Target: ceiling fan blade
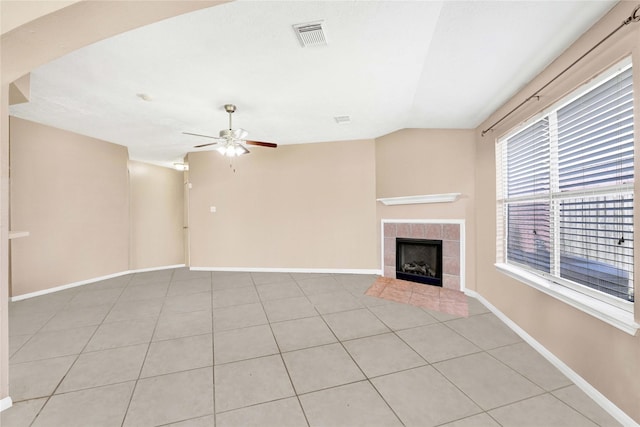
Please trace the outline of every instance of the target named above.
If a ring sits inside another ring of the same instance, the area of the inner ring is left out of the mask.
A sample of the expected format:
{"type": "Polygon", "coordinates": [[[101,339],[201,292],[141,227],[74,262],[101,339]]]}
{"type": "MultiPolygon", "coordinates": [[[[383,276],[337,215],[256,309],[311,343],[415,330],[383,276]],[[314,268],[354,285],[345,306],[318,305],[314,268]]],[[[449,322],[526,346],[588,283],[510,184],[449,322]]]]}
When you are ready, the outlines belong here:
{"type": "Polygon", "coordinates": [[[246,140],[243,142],[249,145],[261,146],[265,147],[276,148],[278,144],[274,143],[267,142],[255,141],[246,140]]]}
{"type": "Polygon", "coordinates": [[[210,143],[198,145],[194,146],[194,148],[201,148],[209,146],[211,146],[219,144],[218,142],[213,142],[215,143],[210,143]]]}
{"type": "Polygon", "coordinates": [[[215,139],[220,139],[219,137],[207,135],[193,133],[187,132],[181,132],[186,135],[190,135],[195,136],[208,138],[215,139]]]}

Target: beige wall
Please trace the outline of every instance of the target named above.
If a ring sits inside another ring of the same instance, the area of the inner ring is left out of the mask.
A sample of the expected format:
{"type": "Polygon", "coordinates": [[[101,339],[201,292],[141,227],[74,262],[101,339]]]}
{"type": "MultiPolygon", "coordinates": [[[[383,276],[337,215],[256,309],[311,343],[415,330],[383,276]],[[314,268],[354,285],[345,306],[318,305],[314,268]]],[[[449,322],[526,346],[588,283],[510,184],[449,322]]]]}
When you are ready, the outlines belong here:
{"type": "Polygon", "coordinates": [[[30,232],[30,237],[12,240],[12,297],[129,270],[160,267],[184,263],[183,235],[183,173],[172,169],[128,160],[128,153],[125,147],[11,117],[11,230],[30,232]]]}
{"type": "Polygon", "coordinates": [[[453,193],[461,193],[460,199],[451,203],[440,203],[386,206],[381,203],[377,203],[377,251],[379,261],[381,252],[380,220],[385,219],[465,220],[465,288],[475,289],[475,187],[474,183],[475,167],[475,132],[468,130],[451,130],[405,129],[376,139],[376,188],[377,198],[453,193]]]}
{"type": "Polygon", "coordinates": [[[198,267],[340,269],[375,269],[380,267],[376,257],[375,186],[375,146],[372,140],[282,146],[276,149],[254,147],[251,154],[239,158],[234,161],[235,174],[229,166],[229,160],[214,151],[188,154],[191,184],[189,217],[191,266],[198,267]],[[210,206],[216,206],[216,213],[210,213],[210,206]]]}
{"type": "MultiPolygon", "coordinates": [[[[503,123],[493,132],[482,138],[480,132],[496,121],[503,114],[552,79],[556,74],[621,23],[631,12],[635,4],[624,1],[599,23],[507,105],[491,117],[477,130],[476,159],[476,217],[477,291],[631,417],[640,423],[640,336],[632,336],[498,272],[494,266],[496,255],[495,138],[599,72],[630,52],[634,53],[635,87],[640,88],[640,68],[637,47],[640,36],[640,25],[636,24],[621,31],[602,49],[595,53],[542,94],[541,101],[532,101],[503,123]]],[[[636,164],[638,164],[640,121],[636,113],[636,164]]],[[[636,224],[640,209],[636,197],[636,224]]],[[[636,302],[635,312],[638,319],[640,310],[636,302]]],[[[640,90],[636,90],[636,109],[638,109],[638,94],[640,90]]],[[[636,272],[639,259],[636,255],[636,272]]]]}
{"type": "Polygon", "coordinates": [[[68,6],[79,1],[77,0],[68,1],[64,0],[5,0],[0,3],[0,30],[2,34],[10,31],[24,24],[68,6]]]}
{"type": "Polygon", "coordinates": [[[11,230],[29,231],[30,237],[13,240],[11,244],[12,269],[11,292],[14,296],[128,270],[129,258],[129,211],[127,167],[128,153],[125,147],[90,138],[12,117],[10,123],[11,154],[11,230]]]}
{"type": "MultiPolygon", "coordinates": [[[[473,194],[474,149],[475,133],[470,130],[404,129],[376,139],[376,193],[378,198],[460,192],[467,198],[473,194]]],[[[465,215],[464,204],[458,205],[447,206],[447,211],[452,211],[457,215],[465,215]]]]}
{"type": "Polygon", "coordinates": [[[184,264],[183,219],[183,173],[175,170],[140,162],[130,161],[129,166],[131,217],[131,250],[130,269],[134,270],[164,266],[184,264]]]}

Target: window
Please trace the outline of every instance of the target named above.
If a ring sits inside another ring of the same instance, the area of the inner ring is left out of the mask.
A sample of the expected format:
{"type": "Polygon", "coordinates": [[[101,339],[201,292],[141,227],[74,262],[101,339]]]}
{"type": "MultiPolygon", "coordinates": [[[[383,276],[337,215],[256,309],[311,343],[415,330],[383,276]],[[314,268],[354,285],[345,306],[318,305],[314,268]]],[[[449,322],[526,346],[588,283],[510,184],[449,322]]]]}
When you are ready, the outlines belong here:
{"type": "Polygon", "coordinates": [[[634,149],[632,67],[629,58],[542,113],[524,127],[519,128],[499,141],[496,149],[498,218],[498,263],[534,275],[549,284],[632,312],[634,297],[634,236],[633,223],[634,201],[634,149]]]}

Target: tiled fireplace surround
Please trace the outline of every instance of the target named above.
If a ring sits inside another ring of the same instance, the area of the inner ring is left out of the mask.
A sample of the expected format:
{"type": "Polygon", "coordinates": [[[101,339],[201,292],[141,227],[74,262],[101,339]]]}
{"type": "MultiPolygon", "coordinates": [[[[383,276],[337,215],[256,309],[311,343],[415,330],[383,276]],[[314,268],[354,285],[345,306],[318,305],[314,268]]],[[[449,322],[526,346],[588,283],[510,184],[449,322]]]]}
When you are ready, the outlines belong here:
{"type": "Polygon", "coordinates": [[[383,269],[384,277],[396,279],[396,238],[409,238],[442,240],[443,266],[443,287],[463,292],[464,286],[463,276],[461,270],[464,264],[461,251],[464,226],[463,222],[446,222],[441,220],[431,221],[425,220],[421,221],[415,220],[382,220],[383,234],[383,269]]]}

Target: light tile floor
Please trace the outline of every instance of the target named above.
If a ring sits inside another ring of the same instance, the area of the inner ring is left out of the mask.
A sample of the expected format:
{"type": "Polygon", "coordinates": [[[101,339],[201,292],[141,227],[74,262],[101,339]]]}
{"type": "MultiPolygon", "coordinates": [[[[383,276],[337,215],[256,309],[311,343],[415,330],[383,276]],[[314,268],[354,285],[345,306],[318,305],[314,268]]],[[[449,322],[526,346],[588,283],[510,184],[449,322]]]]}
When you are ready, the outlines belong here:
{"type": "Polygon", "coordinates": [[[1,427],[26,426],[94,427],[109,426],[387,426],[615,426],[619,424],[476,300],[468,298],[469,317],[462,317],[365,295],[376,276],[313,274],[192,272],[184,268],[128,275],[10,304],[10,391],[15,405],[1,414],[1,427]]]}

